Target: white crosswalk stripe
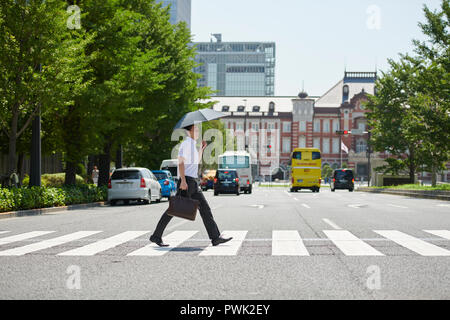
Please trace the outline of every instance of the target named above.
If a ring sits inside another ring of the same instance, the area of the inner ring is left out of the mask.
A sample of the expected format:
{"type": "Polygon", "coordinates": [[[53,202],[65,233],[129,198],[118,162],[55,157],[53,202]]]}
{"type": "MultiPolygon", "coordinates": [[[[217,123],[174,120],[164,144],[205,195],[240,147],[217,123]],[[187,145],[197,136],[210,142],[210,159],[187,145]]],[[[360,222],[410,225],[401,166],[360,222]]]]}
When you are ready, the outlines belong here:
{"type": "Polygon", "coordinates": [[[345,255],[350,256],[383,256],[383,254],[366,243],[358,238],[354,235],[348,231],[344,230],[325,230],[323,231],[326,235],[345,255]]]}
{"type": "Polygon", "coordinates": [[[450,240],[450,231],[448,230],[423,230],[426,232],[437,236],[445,239],[450,240]]]}
{"type": "Polygon", "coordinates": [[[4,237],[5,238],[0,238],[0,245],[4,245],[7,244],[21,241],[37,237],[51,233],[56,232],[54,231],[33,231],[29,232],[12,236],[4,237]]]}
{"type": "Polygon", "coordinates": [[[200,256],[232,256],[236,255],[244,240],[248,231],[225,231],[224,234],[228,237],[233,237],[232,240],[224,244],[215,247],[211,245],[204,249],[200,254],[200,256]]]}
{"type": "MultiPolygon", "coordinates": [[[[346,256],[384,256],[384,254],[367,243],[367,241],[380,242],[387,242],[391,241],[422,256],[450,256],[450,250],[431,243],[430,241],[443,241],[450,240],[450,230],[422,230],[425,232],[434,235],[439,238],[422,237],[417,238],[396,230],[372,230],[384,238],[377,238],[361,239],[346,230],[340,229],[336,230],[323,230],[326,237],[313,239],[303,238],[297,230],[273,230],[271,238],[246,239],[248,231],[224,231],[224,237],[234,237],[230,242],[214,247],[212,245],[199,247],[197,250],[202,250],[198,256],[234,256],[238,255],[243,242],[262,242],[270,245],[264,247],[271,247],[271,256],[311,256],[308,246],[317,241],[325,241],[336,247],[346,256]]],[[[30,244],[0,251],[0,256],[20,256],[30,253],[54,247],[94,235],[103,231],[80,231],[57,237],[43,240],[34,238],[56,232],[54,231],[33,231],[11,236],[0,238],[0,245],[4,245],[23,241],[32,242],[30,244]]],[[[151,231],[127,231],[104,239],[87,240],[89,244],[57,254],[59,256],[92,256],[130,241],[150,232],[151,231]]],[[[143,247],[134,249],[129,253],[122,253],[128,256],[159,257],[164,256],[195,236],[199,231],[184,231],[178,230],[163,237],[164,241],[169,243],[170,247],[161,248],[151,242],[143,247]]],[[[210,241],[208,239],[193,239],[190,241],[203,242],[210,241]]],[[[11,231],[2,231],[3,234],[11,231]]]]}
{"type": "Polygon", "coordinates": [[[113,248],[119,245],[127,242],[143,235],[151,231],[127,231],[117,235],[101,240],[85,246],[58,254],[60,256],[92,256],[103,251],[113,248]]]}
{"type": "Polygon", "coordinates": [[[86,237],[100,232],[102,231],[80,231],[59,237],[41,241],[36,243],[34,243],[24,246],[3,251],[0,251],[0,256],[20,256],[29,253],[49,248],[53,247],[86,237]]]}
{"type": "Polygon", "coordinates": [[[0,231],[0,234],[8,233],[10,231],[0,231]]]}
{"type": "Polygon", "coordinates": [[[309,256],[309,254],[301,239],[300,234],[296,231],[284,231],[274,230],[272,236],[272,256],[309,256]]]}
{"type": "Polygon", "coordinates": [[[176,231],[164,237],[164,242],[168,243],[171,247],[160,247],[153,243],[146,246],[142,248],[132,252],[127,255],[130,256],[161,256],[172,250],[199,232],[197,231],[176,231]]]}
{"type": "Polygon", "coordinates": [[[450,251],[429,243],[422,240],[396,230],[375,230],[373,231],[388,239],[402,246],[423,256],[450,256],[450,251]]]}

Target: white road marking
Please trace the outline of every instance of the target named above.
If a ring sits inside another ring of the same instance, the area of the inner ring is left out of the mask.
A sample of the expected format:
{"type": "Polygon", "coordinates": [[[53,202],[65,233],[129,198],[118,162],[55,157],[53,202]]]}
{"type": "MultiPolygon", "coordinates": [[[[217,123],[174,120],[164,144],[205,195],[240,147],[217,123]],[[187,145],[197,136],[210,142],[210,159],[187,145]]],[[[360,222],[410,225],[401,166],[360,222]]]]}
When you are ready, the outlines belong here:
{"type": "Polygon", "coordinates": [[[288,196],[292,197],[292,194],[289,193],[289,191],[284,191],[286,192],[288,196]]]}
{"type": "Polygon", "coordinates": [[[399,208],[408,209],[408,207],[396,205],[390,204],[387,205],[389,206],[399,208]]]}
{"type": "Polygon", "coordinates": [[[127,255],[130,256],[162,256],[164,255],[190,238],[195,235],[199,231],[176,231],[164,237],[164,242],[168,243],[171,247],[160,247],[153,243],[146,246],[142,248],[132,252],[127,255]]]}
{"type": "Polygon", "coordinates": [[[323,219],[322,220],[333,228],[337,230],[341,230],[342,228],[335,224],[335,223],[328,219],[325,218],[323,219]]]}
{"type": "Polygon", "coordinates": [[[0,234],[2,234],[10,232],[11,231],[0,231],[0,234]]]}
{"type": "Polygon", "coordinates": [[[354,235],[348,231],[344,230],[325,230],[323,231],[326,235],[345,255],[350,256],[383,256],[385,255],[374,248],[358,238],[354,235]]]}
{"type": "Polygon", "coordinates": [[[439,204],[436,206],[443,207],[450,207],[450,205],[448,204],[439,204]]]}
{"type": "Polygon", "coordinates": [[[49,248],[57,246],[69,242],[90,236],[98,233],[102,231],[80,231],[59,237],[41,241],[20,247],[7,250],[3,251],[0,251],[0,256],[20,256],[29,253],[49,248]]]}
{"type": "Polygon", "coordinates": [[[306,208],[311,209],[311,207],[310,206],[306,204],[302,204],[302,206],[306,208]]]}
{"type": "Polygon", "coordinates": [[[292,198],[296,201],[298,201],[300,200],[296,198],[292,198]]]}
{"type": "Polygon", "coordinates": [[[423,230],[426,232],[437,236],[445,239],[450,240],[450,231],[448,230],[423,230]]]}
{"type": "Polygon", "coordinates": [[[450,251],[424,241],[399,231],[393,230],[373,230],[377,233],[384,237],[389,239],[398,244],[402,246],[423,256],[450,256],[450,251]]]}
{"type": "Polygon", "coordinates": [[[200,256],[232,256],[236,255],[244,240],[248,231],[224,231],[224,237],[233,237],[233,239],[226,243],[215,247],[211,245],[205,248],[200,254],[200,256]]]}
{"type": "Polygon", "coordinates": [[[355,209],[359,209],[363,206],[365,205],[362,204],[354,204],[350,205],[347,205],[350,207],[355,209]]]}
{"type": "Polygon", "coordinates": [[[256,209],[256,207],[260,209],[263,209],[264,207],[264,205],[250,205],[250,207],[255,207],[256,209]]]}
{"type": "Polygon", "coordinates": [[[150,231],[127,231],[117,235],[101,240],[79,248],[71,250],[59,254],[57,255],[64,256],[92,256],[98,253],[115,247],[119,245],[134,239],[147,233],[150,231]]]}
{"type": "Polygon", "coordinates": [[[284,231],[274,230],[272,236],[272,256],[309,256],[309,254],[301,239],[300,234],[296,231],[284,231]]]}
{"type": "Polygon", "coordinates": [[[20,241],[44,235],[55,232],[56,231],[31,231],[33,232],[29,232],[12,236],[7,237],[3,238],[0,238],[0,245],[2,245],[20,241]]]}

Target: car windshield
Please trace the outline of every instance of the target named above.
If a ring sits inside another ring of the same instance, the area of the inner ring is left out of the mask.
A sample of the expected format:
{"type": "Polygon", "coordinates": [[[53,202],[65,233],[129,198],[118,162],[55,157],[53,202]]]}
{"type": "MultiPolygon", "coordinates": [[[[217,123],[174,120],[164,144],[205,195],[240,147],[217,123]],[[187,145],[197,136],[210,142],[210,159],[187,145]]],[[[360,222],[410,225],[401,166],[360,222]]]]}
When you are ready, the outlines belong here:
{"type": "Polygon", "coordinates": [[[234,171],[221,171],[218,173],[218,177],[220,180],[229,179],[234,179],[236,176],[236,172],[234,171]]]}
{"type": "Polygon", "coordinates": [[[157,180],[161,180],[168,179],[168,177],[167,173],[159,172],[153,172],[153,173],[155,176],[157,180]]]}
{"type": "Polygon", "coordinates": [[[112,180],[119,180],[128,179],[126,180],[140,179],[141,177],[141,175],[139,171],[137,170],[121,170],[119,171],[114,171],[114,172],[111,177],[112,180]]]}
{"type": "Polygon", "coordinates": [[[345,170],[347,171],[336,171],[335,176],[336,179],[345,179],[349,180],[353,179],[353,172],[349,170],[345,170]]]}
{"type": "Polygon", "coordinates": [[[243,168],[249,168],[249,157],[247,156],[225,156],[220,158],[219,168],[227,169],[228,168],[238,169],[243,168]]]}
{"type": "Polygon", "coordinates": [[[317,160],[321,159],[321,153],[319,152],[312,152],[312,160],[317,160]]]}

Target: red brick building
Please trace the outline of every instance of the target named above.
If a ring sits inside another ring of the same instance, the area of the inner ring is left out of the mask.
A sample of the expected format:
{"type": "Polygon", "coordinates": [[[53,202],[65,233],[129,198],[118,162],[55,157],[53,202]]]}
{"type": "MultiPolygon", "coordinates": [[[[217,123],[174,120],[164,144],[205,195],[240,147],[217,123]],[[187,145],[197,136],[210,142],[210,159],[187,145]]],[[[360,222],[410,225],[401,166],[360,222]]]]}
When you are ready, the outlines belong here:
{"type": "MultiPolygon", "coordinates": [[[[328,164],[335,169],[345,163],[356,171],[357,176],[367,181],[368,171],[367,142],[367,121],[365,116],[366,110],[363,105],[367,100],[367,93],[374,94],[376,77],[376,72],[345,72],[344,78],[321,97],[309,97],[306,93],[302,93],[297,97],[215,97],[210,100],[216,102],[213,109],[228,114],[222,120],[226,128],[233,130],[238,142],[238,149],[246,149],[258,159],[259,175],[264,176],[278,175],[282,179],[290,163],[290,155],[293,149],[299,147],[313,147],[321,149],[323,165],[328,164]],[[353,133],[341,137],[336,130],[347,130],[353,133]]],[[[380,165],[387,156],[384,154],[376,153],[371,155],[371,165],[372,169],[380,165]]],[[[449,178],[447,172],[443,180],[449,178]]]]}

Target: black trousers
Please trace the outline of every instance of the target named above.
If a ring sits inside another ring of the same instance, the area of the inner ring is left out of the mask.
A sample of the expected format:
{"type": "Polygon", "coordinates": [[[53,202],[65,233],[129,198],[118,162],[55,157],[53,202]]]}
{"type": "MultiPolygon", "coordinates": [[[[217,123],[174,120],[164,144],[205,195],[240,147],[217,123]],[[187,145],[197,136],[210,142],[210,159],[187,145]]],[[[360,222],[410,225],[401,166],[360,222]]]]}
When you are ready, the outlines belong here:
{"type": "MultiPolygon", "coordinates": [[[[186,177],[186,181],[188,186],[188,194],[191,198],[200,201],[199,210],[200,214],[208,234],[209,238],[212,240],[219,238],[220,232],[216,223],[214,220],[211,210],[208,203],[205,198],[200,188],[196,179],[188,177],[186,177]]],[[[153,234],[156,237],[161,238],[163,234],[166,227],[173,217],[168,215],[166,210],[161,217],[153,234]]],[[[180,192],[180,182],[179,180],[177,194],[181,193],[180,192]]]]}

